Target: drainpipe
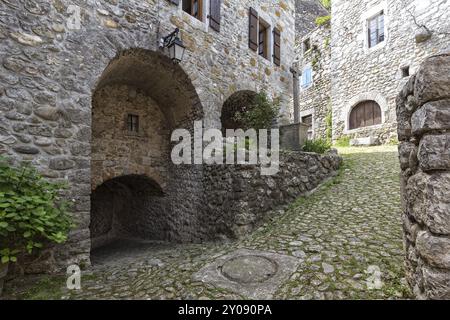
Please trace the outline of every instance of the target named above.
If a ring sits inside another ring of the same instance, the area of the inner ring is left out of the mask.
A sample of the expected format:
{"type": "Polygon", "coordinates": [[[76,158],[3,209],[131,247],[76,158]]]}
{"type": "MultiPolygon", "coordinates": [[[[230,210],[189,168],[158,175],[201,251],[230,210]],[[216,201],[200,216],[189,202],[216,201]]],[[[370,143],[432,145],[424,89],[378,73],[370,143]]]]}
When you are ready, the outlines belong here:
{"type": "Polygon", "coordinates": [[[289,69],[293,76],[293,92],[294,112],[294,123],[299,123],[300,119],[299,118],[299,76],[301,75],[299,71],[297,71],[293,66],[289,69]]]}

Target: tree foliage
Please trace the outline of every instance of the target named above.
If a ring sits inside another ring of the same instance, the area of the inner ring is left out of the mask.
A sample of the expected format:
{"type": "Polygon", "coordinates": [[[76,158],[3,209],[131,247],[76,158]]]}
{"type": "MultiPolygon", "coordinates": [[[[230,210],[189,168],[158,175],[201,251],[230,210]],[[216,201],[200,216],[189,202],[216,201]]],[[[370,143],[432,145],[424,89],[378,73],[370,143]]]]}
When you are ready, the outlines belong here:
{"type": "Polygon", "coordinates": [[[274,121],[277,117],[279,112],[279,101],[271,101],[265,92],[263,91],[255,95],[255,96],[251,102],[251,105],[246,108],[245,107],[245,111],[237,111],[234,115],[234,120],[239,123],[243,124],[245,130],[249,129],[253,129],[257,130],[262,129],[269,129],[272,125],[274,121]]]}

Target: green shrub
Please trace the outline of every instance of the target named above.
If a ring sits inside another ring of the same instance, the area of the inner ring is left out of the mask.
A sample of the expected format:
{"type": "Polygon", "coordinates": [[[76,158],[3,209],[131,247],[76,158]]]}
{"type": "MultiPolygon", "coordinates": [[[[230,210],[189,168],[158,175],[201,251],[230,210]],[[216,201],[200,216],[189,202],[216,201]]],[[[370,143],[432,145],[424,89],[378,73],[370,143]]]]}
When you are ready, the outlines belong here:
{"type": "Polygon", "coordinates": [[[349,147],[350,145],[350,137],[348,136],[344,136],[339,138],[335,141],[334,145],[338,147],[349,147]]]}
{"type": "Polygon", "coordinates": [[[315,22],[317,26],[323,26],[329,24],[331,20],[331,16],[329,15],[325,16],[321,16],[316,18],[315,22]]]}
{"type": "Polygon", "coordinates": [[[256,130],[263,129],[269,129],[274,121],[277,117],[279,112],[279,101],[270,101],[266,93],[263,91],[255,95],[251,105],[247,110],[243,112],[239,111],[235,113],[234,117],[233,117],[236,122],[243,124],[245,130],[252,128],[256,130]]]}
{"type": "Polygon", "coordinates": [[[28,165],[12,166],[4,159],[0,159],[0,258],[2,263],[17,262],[17,256],[27,253],[31,254],[33,250],[42,248],[45,242],[62,243],[66,241],[68,232],[73,225],[67,213],[68,203],[61,198],[60,191],[65,188],[65,184],[50,182],[44,179],[35,169],[28,165]]]}
{"type": "Polygon", "coordinates": [[[306,141],[306,142],[302,149],[306,152],[312,152],[316,153],[323,154],[329,150],[331,149],[331,143],[324,139],[317,139],[315,140],[310,140],[306,141]]]}
{"type": "Polygon", "coordinates": [[[330,10],[331,8],[331,0],[321,0],[322,5],[327,9],[330,10]]]}

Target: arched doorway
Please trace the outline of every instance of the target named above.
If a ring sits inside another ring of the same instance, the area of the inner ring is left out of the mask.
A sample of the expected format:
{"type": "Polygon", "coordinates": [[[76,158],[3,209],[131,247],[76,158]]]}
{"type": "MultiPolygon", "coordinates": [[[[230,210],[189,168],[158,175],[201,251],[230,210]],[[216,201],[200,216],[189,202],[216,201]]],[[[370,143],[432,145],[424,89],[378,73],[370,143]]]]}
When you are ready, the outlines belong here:
{"type": "Polygon", "coordinates": [[[94,190],[91,197],[92,205],[92,216],[90,228],[92,241],[91,246],[94,249],[102,246],[117,238],[136,238],[166,239],[168,228],[165,218],[168,209],[164,197],[164,193],[159,184],[152,179],[142,175],[127,175],[108,180],[94,190]]]}
{"type": "Polygon", "coordinates": [[[93,94],[92,104],[91,179],[91,222],[90,226],[92,249],[122,238],[135,238],[148,240],[181,241],[193,241],[204,236],[198,206],[201,201],[195,201],[196,193],[200,198],[201,180],[201,173],[198,168],[174,166],[170,158],[171,147],[170,136],[173,129],[180,128],[193,130],[194,121],[203,119],[203,111],[194,87],[189,78],[182,68],[160,53],[141,49],[131,49],[123,52],[113,59],[103,73],[93,94]]]}
{"type": "Polygon", "coordinates": [[[382,122],[382,114],[381,109],[378,103],[372,100],[366,100],[368,101],[363,101],[354,106],[350,113],[349,118],[349,130],[357,129],[371,126],[381,124],[382,122]]]}

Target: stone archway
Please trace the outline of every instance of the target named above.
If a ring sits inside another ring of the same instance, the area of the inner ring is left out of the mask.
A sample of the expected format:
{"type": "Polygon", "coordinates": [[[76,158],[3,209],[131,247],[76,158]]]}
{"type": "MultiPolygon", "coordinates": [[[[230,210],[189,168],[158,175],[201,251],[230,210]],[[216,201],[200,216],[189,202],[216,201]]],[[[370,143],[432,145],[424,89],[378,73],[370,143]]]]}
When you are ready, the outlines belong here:
{"type": "Polygon", "coordinates": [[[384,124],[386,121],[386,114],[388,110],[388,104],[386,99],[381,93],[377,92],[364,92],[366,93],[359,94],[353,97],[346,105],[342,114],[342,119],[340,119],[344,121],[344,134],[351,134],[354,130],[350,128],[350,121],[351,111],[359,104],[365,101],[373,101],[378,104],[381,110],[381,124],[384,124]]]}
{"type": "Polygon", "coordinates": [[[177,128],[193,130],[194,121],[203,119],[203,110],[194,87],[183,69],[161,53],[140,49],[131,49],[123,52],[111,61],[99,80],[92,99],[91,184],[91,221],[90,225],[92,248],[98,247],[112,240],[123,237],[130,237],[151,240],[180,241],[192,241],[203,238],[203,224],[199,221],[201,215],[198,207],[201,201],[194,201],[197,193],[199,198],[202,187],[201,178],[201,169],[192,167],[178,167],[173,165],[170,159],[171,146],[170,137],[171,131],[177,128]]]}
{"type": "Polygon", "coordinates": [[[117,238],[150,238],[155,240],[167,238],[166,234],[168,227],[165,218],[168,209],[167,204],[164,198],[164,193],[160,185],[152,179],[144,175],[128,175],[114,178],[105,182],[93,191],[91,197],[92,202],[90,231],[91,233],[91,247],[94,249],[110,242],[117,238]]]}

